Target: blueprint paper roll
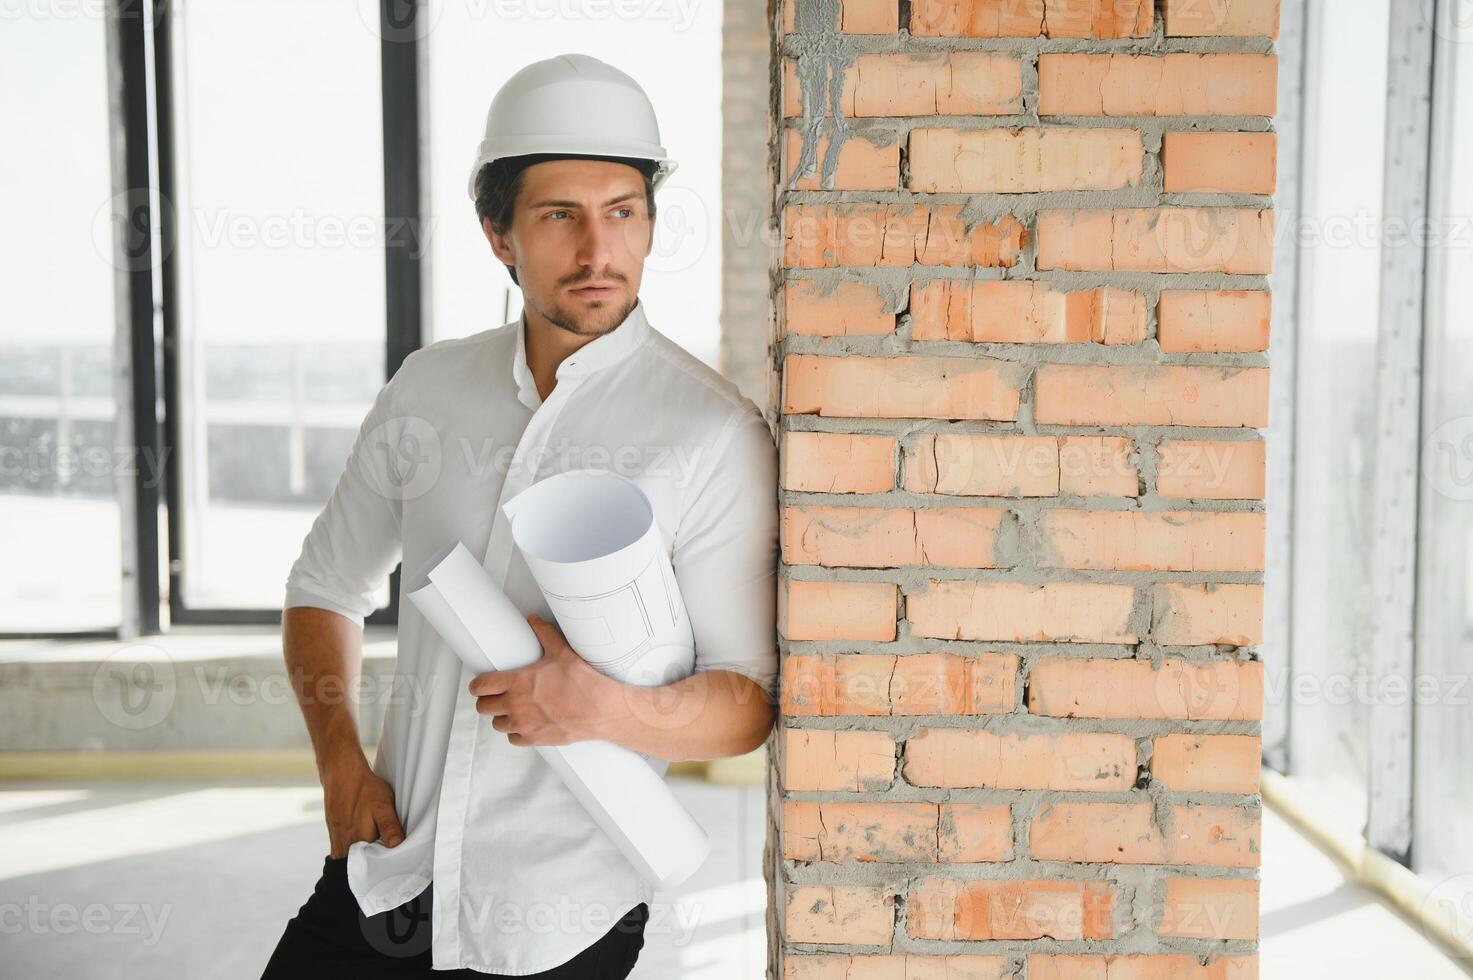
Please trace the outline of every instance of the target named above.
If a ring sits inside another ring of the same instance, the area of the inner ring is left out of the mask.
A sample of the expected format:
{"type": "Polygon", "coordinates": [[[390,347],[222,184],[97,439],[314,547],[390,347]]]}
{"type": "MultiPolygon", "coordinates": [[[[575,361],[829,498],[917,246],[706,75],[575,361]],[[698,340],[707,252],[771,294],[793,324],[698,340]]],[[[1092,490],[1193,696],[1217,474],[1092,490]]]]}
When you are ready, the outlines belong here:
{"type": "MultiPolygon", "coordinates": [[[[560,746],[533,746],[631,862],[656,889],[672,889],[687,879],[705,861],[710,849],[709,837],[642,755],[606,740],[587,740],[560,746]]],[[[514,669],[532,664],[543,656],[542,645],[526,620],[462,543],[428,572],[428,583],[406,596],[474,673],[514,669]]]]}
{"type": "Polygon", "coordinates": [[[689,675],[695,666],[693,632],[651,503],[641,489],[627,478],[608,470],[580,469],[553,475],[530,486],[503,504],[515,541],[570,646],[598,670],[624,683],[645,686],[666,685],[689,675]]]}

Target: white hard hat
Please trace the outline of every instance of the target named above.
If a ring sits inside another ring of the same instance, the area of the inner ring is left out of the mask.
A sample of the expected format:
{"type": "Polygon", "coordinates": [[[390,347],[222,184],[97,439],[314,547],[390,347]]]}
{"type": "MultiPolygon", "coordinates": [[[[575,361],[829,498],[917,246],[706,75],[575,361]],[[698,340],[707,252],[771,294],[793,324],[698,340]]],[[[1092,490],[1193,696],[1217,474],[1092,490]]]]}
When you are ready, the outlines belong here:
{"type": "Polygon", "coordinates": [[[651,183],[656,188],[677,166],[660,143],[658,125],[652,104],[639,84],[629,75],[596,58],[580,53],[569,53],[527,65],[510,77],[495,95],[487,115],[485,131],[468,184],[469,196],[476,199],[476,176],[484,165],[502,157],[549,153],[581,154],[646,159],[659,162],[651,183]]]}

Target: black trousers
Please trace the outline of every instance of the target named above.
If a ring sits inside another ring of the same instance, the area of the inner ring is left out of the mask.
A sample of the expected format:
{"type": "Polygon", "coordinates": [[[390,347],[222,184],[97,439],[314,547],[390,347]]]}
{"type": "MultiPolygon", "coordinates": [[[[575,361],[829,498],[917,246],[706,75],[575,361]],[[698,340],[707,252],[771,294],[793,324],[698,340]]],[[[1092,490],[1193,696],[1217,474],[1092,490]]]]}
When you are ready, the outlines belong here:
{"type": "MultiPolygon", "coordinates": [[[[357,980],[408,980],[412,978],[473,980],[506,976],[465,969],[431,970],[431,888],[396,908],[370,917],[364,916],[347,882],[346,858],[327,858],[312,895],[288,924],[263,973],[262,980],[293,980],[297,978],[353,978],[357,980]]],[[[589,947],[570,960],[550,970],[524,976],[521,980],[622,980],[632,971],[643,945],[649,906],[641,902],[589,947]]]]}

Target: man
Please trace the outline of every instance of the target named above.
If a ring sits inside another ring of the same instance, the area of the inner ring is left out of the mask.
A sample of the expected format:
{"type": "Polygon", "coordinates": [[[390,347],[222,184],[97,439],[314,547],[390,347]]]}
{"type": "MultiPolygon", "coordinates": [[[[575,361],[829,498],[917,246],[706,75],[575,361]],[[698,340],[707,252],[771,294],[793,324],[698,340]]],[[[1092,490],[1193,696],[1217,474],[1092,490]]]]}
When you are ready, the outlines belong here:
{"type": "Polygon", "coordinates": [[[527,66],[497,92],[470,188],[487,241],[523,292],[524,313],[510,324],[413,351],[375,399],[332,496],[313,525],[287,581],[282,640],[323,782],[330,850],[314,894],[286,927],[265,976],[622,978],[633,969],[651,913],[652,889],[532,747],[604,738],[667,763],[742,754],[761,746],[771,728],[776,671],[777,455],[765,417],[735,386],[652,328],[638,297],[644,259],[653,245],[654,189],[671,171],[649,101],[632,78],[589,56],[567,55],[527,66]],[[651,500],[694,629],[696,673],[660,687],[627,686],[594,670],[568,647],[511,536],[500,504],[540,478],[585,466],[617,470],[640,486],[651,500]],[[459,540],[469,547],[537,631],[545,656],[531,666],[473,677],[412,605],[400,601],[395,686],[372,767],[361,750],[355,714],[340,693],[358,683],[363,619],[374,607],[373,594],[403,554],[403,595],[459,540]]]}

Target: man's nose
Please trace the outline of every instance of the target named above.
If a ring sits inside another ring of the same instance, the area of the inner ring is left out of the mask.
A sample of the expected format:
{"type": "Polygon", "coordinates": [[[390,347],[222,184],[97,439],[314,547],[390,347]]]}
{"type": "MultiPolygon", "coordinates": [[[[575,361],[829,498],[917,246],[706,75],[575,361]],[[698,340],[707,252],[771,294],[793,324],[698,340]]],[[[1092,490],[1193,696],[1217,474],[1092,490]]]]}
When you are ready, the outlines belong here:
{"type": "Polygon", "coordinates": [[[577,257],[581,265],[597,268],[607,267],[614,248],[614,240],[617,230],[607,227],[603,221],[594,220],[585,223],[581,231],[577,257]]]}

